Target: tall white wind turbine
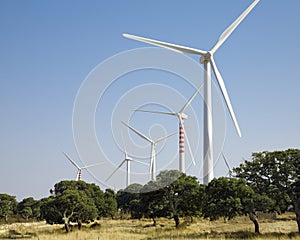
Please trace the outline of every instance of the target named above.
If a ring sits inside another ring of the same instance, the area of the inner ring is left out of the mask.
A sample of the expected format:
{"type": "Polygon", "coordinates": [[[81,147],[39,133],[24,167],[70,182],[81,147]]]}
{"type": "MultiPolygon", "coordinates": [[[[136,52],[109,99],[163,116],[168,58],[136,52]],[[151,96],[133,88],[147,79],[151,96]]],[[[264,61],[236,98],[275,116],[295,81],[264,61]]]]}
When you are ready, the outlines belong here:
{"type": "Polygon", "coordinates": [[[255,0],[228,28],[221,34],[216,44],[209,51],[205,51],[197,49],[173,44],[155,40],[128,34],[123,34],[123,36],[128,38],[158,46],[172,50],[177,52],[200,55],[201,56],[200,63],[204,65],[204,98],[205,102],[204,111],[204,141],[203,154],[203,172],[204,178],[203,180],[204,184],[208,184],[214,177],[213,168],[213,137],[212,114],[212,103],[211,80],[211,67],[213,71],[221,91],[230,114],[238,134],[241,138],[241,132],[234,112],[231,103],[230,99],[228,94],[222,77],[216,65],[213,55],[244,19],[258,3],[261,0],[255,0]]]}
{"type": "Polygon", "coordinates": [[[172,133],[163,137],[159,138],[156,140],[155,141],[146,136],[137,130],[130,126],[124,122],[121,122],[136,134],[142,138],[147,141],[151,144],[150,161],[150,167],[149,171],[150,175],[150,179],[154,181],[156,180],[156,174],[155,176],[156,170],[156,144],[176,134],[177,132],[172,133]]]}
{"type": "Polygon", "coordinates": [[[131,168],[130,169],[131,162],[135,162],[140,163],[145,165],[149,165],[147,164],[137,160],[135,160],[128,156],[128,154],[126,150],[125,142],[123,140],[123,145],[125,157],[124,159],[111,174],[106,180],[106,183],[116,172],[116,171],[120,169],[125,162],[126,164],[126,186],[127,188],[130,184],[130,180],[131,168]]]}
{"type": "Polygon", "coordinates": [[[78,170],[76,176],[76,181],[81,180],[82,172],[82,170],[95,166],[101,164],[101,163],[94,164],[82,167],[79,167],[77,163],[76,165],[76,162],[73,160],[72,159],[69,155],[64,152],[63,153],[65,156],[77,169],[78,170]]]}
{"type": "Polygon", "coordinates": [[[195,162],[191,148],[186,131],[185,132],[184,122],[188,117],[188,115],[184,113],[184,112],[192,102],[199,92],[203,86],[203,82],[191,97],[185,104],[181,109],[179,112],[160,112],[156,111],[140,110],[135,110],[138,112],[145,112],[158,114],[162,114],[174,116],[178,118],[179,124],[179,171],[183,172],[184,173],[186,172],[185,161],[185,149],[184,140],[186,139],[189,150],[193,164],[195,165],[195,162]]]}

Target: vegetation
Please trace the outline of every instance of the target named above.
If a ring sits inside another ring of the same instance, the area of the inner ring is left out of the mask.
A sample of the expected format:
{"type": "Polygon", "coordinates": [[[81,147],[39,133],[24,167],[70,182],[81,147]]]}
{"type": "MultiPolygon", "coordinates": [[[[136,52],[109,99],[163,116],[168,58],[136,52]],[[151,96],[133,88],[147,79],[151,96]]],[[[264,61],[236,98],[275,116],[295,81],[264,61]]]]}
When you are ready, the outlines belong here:
{"type": "Polygon", "coordinates": [[[255,233],[259,233],[259,225],[255,212],[259,206],[260,210],[265,212],[272,209],[273,203],[271,199],[264,195],[260,195],[254,192],[252,188],[246,185],[246,181],[242,179],[229,179],[222,177],[221,178],[212,180],[206,189],[206,195],[207,200],[204,208],[203,207],[204,216],[213,220],[220,219],[218,218],[222,217],[226,220],[230,220],[237,216],[248,215],[250,219],[254,224],[255,228],[255,233]]]}
{"type": "MultiPolygon", "coordinates": [[[[55,227],[59,224],[63,224],[65,231],[69,233],[74,231],[73,227],[75,223],[78,229],[93,231],[103,231],[104,225],[110,228],[107,224],[123,227],[127,226],[130,222],[122,222],[124,217],[133,219],[136,227],[132,232],[138,238],[145,238],[149,233],[153,238],[164,239],[174,239],[165,237],[173,234],[174,238],[182,239],[186,237],[197,238],[210,238],[214,237],[211,226],[223,226],[221,237],[226,238],[243,238],[237,234],[240,230],[243,237],[253,238],[259,234],[265,234],[274,226],[280,221],[285,225],[282,220],[273,219],[266,222],[259,217],[259,213],[272,213],[283,214],[287,211],[293,211],[296,229],[300,234],[300,150],[289,149],[284,151],[253,153],[251,161],[246,161],[233,170],[235,178],[220,178],[212,180],[207,186],[200,184],[196,177],[189,176],[176,170],[169,170],[160,172],[155,181],[150,181],[144,185],[134,184],[116,193],[110,189],[106,189],[104,193],[97,185],[86,183],[82,181],[61,181],[55,184],[54,188],[50,190],[50,196],[39,200],[27,197],[18,203],[15,197],[4,193],[0,195],[0,219],[7,223],[17,217],[25,222],[40,220],[44,220],[55,227]],[[241,218],[244,226],[232,232],[230,223],[240,224],[241,218]],[[244,225],[254,223],[254,233],[250,235],[249,228],[244,225]],[[169,224],[172,218],[173,227],[169,224]],[[189,228],[193,233],[185,231],[189,228]],[[146,230],[145,226],[152,230],[146,230]],[[175,228],[179,232],[173,232],[175,228]]],[[[3,237],[19,238],[23,236],[34,237],[35,234],[20,233],[14,228],[3,237]]],[[[285,222],[291,225],[291,217],[285,222]]],[[[61,228],[57,231],[61,234],[61,228]]],[[[280,238],[285,236],[276,235],[280,238]]],[[[267,240],[272,235],[268,235],[267,240]]]]}
{"type": "Polygon", "coordinates": [[[0,217],[5,219],[6,223],[7,222],[10,216],[16,211],[17,203],[16,198],[15,196],[11,196],[7,194],[0,194],[0,217]]]}
{"type": "Polygon", "coordinates": [[[80,229],[83,222],[87,223],[95,219],[100,216],[114,215],[116,211],[116,202],[113,191],[108,189],[104,194],[99,187],[94,184],[89,184],[82,181],[62,181],[54,185],[54,190],[49,191],[53,194],[43,202],[45,203],[41,206],[42,218],[51,224],[57,224],[64,223],[66,231],[70,232],[69,226],[71,221],[78,223],[78,228],[80,229]]]}
{"type": "MultiPolygon", "coordinates": [[[[274,203],[273,210],[278,212],[279,214],[285,211],[292,205],[296,215],[296,219],[298,226],[298,231],[300,234],[300,199],[299,188],[300,166],[300,150],[293,149],[289,149],[285,151],[281,151],[253,153],[252,156],[252,161],[246,161],[237,168],[233,169],[238,178],[246,179],[248,185],[258,194],[262,194],[272,199],[274,203]]],[[[259,210],[260,206],[254,206],[259,210]]]]}
{"type": "Polygon", "coordinates": [[[7,225],[0,225],[0,238],[8,238],[12,239],[29,238],[33,240],[55,240],[86,239],[90,240],[107,239],[130,240],[143,240],[147,239],[158,240],[167,240],[174,239],[178,240],[191,239],[241,239],[266,240],[275,239],[285,240],[292,239],[296,240],[300,238],[297,234],[297,223],[292,219],[294,215],[284,214],[279,218],[274,220],[266,220],[260,219],[260,223],[262,231],[259,235],[255,234],[249,227],[250,221],[248,217],[237,217],[226,222],[221,219],[212,222],[202,218],[194,218],[193,224],[185,219],[180,219],[185,223],[185,227],[178,229],[173,227],[174,223],[173,219],[161,218],[158,219],[159,224],[155,227],[152,226],[152,220],[143,218],[140,220],[124,220],[116,219],[112,220],[108,218],[89,224],[84,224],[80,231],[74,226],[68,234],[65,233],[62,225],[48,225],[43,222],[33,223],[23,223],[7,225]],[[1,233],[4,228],[7,228],[6,232],[1,233]]]}

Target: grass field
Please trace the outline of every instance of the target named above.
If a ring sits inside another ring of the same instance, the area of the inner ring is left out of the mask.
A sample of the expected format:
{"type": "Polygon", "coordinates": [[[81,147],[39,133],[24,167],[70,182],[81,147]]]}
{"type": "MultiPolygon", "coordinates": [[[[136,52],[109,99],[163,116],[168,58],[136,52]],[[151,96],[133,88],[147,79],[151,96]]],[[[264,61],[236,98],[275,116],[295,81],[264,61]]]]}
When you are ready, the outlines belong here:
{"type": "Polygon", "coordinates": [[[63,225],[48,225],[43,222],[29,223],[18,223],[7,225],[0,225],[0,239],[16,239],[29,238],[35,240],[95,240],[106,239],[131,240],[142,239],[146,240],[155,239],[174,239],[178,240],[189,239],[300,239],[300,235],[297,234],[297,224],[293,219],[293,215],[285,214],[274,220],[264,220],[260,219],[260,224],[261,234],[257,235],[253,233],[254,226],[250,220],[246,217],[239,217],[230,221],[226,222],[220,220],[213,222],[201,219],[197,219],[192,223],[188,223],[181,219],[182,225],[180,229],[174,229],[174,221],[166,219],[158,219],[156,228],[152,226],[152,221],[147,219],[139,220],[102,220],[93,225],[87,225],[80,231],[74,227],[70,233],[66,234],[63,225]]]}

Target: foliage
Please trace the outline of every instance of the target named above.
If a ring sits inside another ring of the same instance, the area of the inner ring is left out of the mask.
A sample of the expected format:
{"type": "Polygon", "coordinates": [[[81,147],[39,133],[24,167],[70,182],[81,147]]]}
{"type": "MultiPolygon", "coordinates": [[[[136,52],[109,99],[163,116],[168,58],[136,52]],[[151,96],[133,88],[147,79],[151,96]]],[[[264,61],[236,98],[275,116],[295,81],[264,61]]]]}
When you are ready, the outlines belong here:
{"type": "Polygon", "coordinates": [[[117,211],[117,206],[115,194],[113,190],[109,190],[107,189],[105,193],[96,185],[94,184],[90,184],[83,181],[66,181],[66,180],[58,183],[54,185],[54,190],[50,191],[56,195],[58,195],[62,193],[67,190],[73,190],[80,191],[84,192],[87,196],[89,198],[93,200],[95,206],[96,206],[98,213],[98,217],[103,217],[101,216],[108,217],[106,216],[114,217],[117,211]]]}
{"type": "Polygon", "coordinates": [[[156,183],[152,181],[151,181],[146,184],[143,187],[140,192],[140,204],[141,202],[140,208],[142,213],[144,217],[153,219],[153,224],[155,227],[156,223],[156,218],[163,217],[167,216],[166,215],[166,205],[165,200],[163,197],[162,190],[158,188],[157,187],[156,183]]]}
{"type": "Polygon", "coordinates": [[[17,205],[16,197],[15,196],[11,196],[7,194],[3,193],[4,194],[0,194],[0,218],[4,218],[7,223],[9,217],[15,213],[17,205]]]}
{"type": "Polygon", "coordinates": [[[135,183],[128,186],[128,187],[123,190],[119,190],[117,194],[117,201],[118,209],[120,209],[122,214],[130,214],[132,219],[139,219],[143,216],[142,215],[140,207],[141,206],[140,197],[140,192],[143,187],[142,185],[138,184],[135,183]]]}
{"type": "Polygon", "coordinates": [[[68,232],[67,226],[70,221],[77,221],[80,228],[82,222],[87,222],[101,216],[115,216],[117,209],[117,205],[115,197],[115,193],[111,190],[107,189],[105,193],[95,184],[89,184],[82,181],[61,181],[55,185],[53,190],[49,191],[53,194],[49,198],[43,200],[44,203],[41,208],[41,215],[49,224],[58,223],[64,223],[68,232]]]}
{"type": "Polygon", "coordinates": [[[88,198],[84,192],[75,190],[67,190],[53,198],[52,196],[49,200],[44,206],[44,217],[47,222],[51,224],[56,223],[62,223],[69,224],[70,221],[75,222],[88,222],[91,220],[95,219],[97,215],[97,211],[96,207],[93,202],[92,199],[88,198]]]}
{"type": "Polygon", "coordinates": [[[248,185],[252,187],[257,194],[264,194],[274,201],[274,210],[280,213],[286,211],[291,204],[292,204],[295,210],[298,227],[300,232],[300,214],[300,209],[298,204],[300,200],[295,191],[294,187],[300,174],[300,150],[294,149],[289,149],[285,151],[280,151],[268,152],[266,151],[252,154],[252,161],[246,161],[237,168],[233,169],[236,173],[237,177],[246,179],[248,185]]]}
{"type": "Polygon", "coordinates": [[[157,176],[157,180],[149,182],[142,188],[141,193],[142,213],[143,211],[144,216],[152,218],[155,224],[155,218],[160,217],[172,217],[175,222],[175,226],[178,227],[180,223],[179,216],[197,216],[201,215],[202,207],[204,203],[204,196],[205,194],[203,186],[199,184],[196,178],[183,174],[176,170],[171,170],[169,171],[163,171],[157,176]]]}
{"type": "Polygon", "coordinates": [[[31,197],[23,199],[21,202],[18,203],[16,212],[20,215],[21,215],[27,222],[28,218],[34,217],[39,218],[40,214],[40,207],[41,203],[40,202],[35,200],[31,197]]]}
{"type": "Polygon", "coordinates": [[[206,189],[207,198],[205,206],[203,210],[205,218],[210,218],[210,220],[216,220],[222,217],[226,220],[229,220],[237,216],[242,215],[248,214],[251,220],[255,226],[255,232],[259,232],[259,225],[257,220],[255,216],[255,211],[259,210],[262,211],[266,211],[270,210],[274,206],[274,202],[264,194],[261,195],[254,192],[252,188],[247,185],[245,179],[230,179],[223,177],[217,179],[213,179],[208,185],[206,189]]]}
{"type": "Polygon", "coordinates": [[[117,212],[117,197],[115,192],[111,189],[106,189],[104,195],[104,202],[102,216],[107,217],[111,217],[112,219],[116,216],[117,212]]]}
{"type": "Polygon", "coordinates": [[[204,217],[209,218],[212,220],[216,220],[222,217],[229,220],[233,218],[246,212],[246,207],[247,209],[250,207],[243,204],[251,205],[252,198],[254,193],[253,190],[245,185],[245,181],[241,180],[233,179],[229,179],[222,177],[218,179],[213,179],[208,185],[206,189],[206,194],[207,198],[205,207],[204,208],[204,217]]]}

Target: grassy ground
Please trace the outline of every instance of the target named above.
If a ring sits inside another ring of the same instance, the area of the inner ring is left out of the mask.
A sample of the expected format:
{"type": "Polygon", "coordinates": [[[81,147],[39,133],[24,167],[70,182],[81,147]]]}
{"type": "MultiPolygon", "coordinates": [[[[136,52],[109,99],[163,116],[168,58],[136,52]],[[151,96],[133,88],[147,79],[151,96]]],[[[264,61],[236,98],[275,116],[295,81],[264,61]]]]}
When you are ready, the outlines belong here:
{"type": "Polygon", "coordinates": [[[148,240],[153,239],[165,240],[174,239],[178,240],[189,239],[253,239],[257,240],[262,239],[300,239],[300,235],[297,234],[297,223],[292,219],[293,215],[284,215],[276,220],[264,220],[260,219],[260,224],[261,234],[257,235],[253,233],[254,227],[251,221],[246,217],[240,217],[227,222],[221,221],[212,222],[201,219],[197,219],[192,223],[187,223],[182,219],[182,227],[179,229],[174,229],[174,221],[166,219],[159,219],[156,227],[151,226],[152,222],[148,220],[101,220],[97,224],[85,226],[80,232],[75,227],[69,234],[65,233],[62,225],[47,225],[43,222],[33,223],[23,223],[7,225],[0,225],[0,238],[9,238],[13,239],[28,238],[35,240],[96,240],[105,239],[132,240],[141,239],[148,240]]]}

